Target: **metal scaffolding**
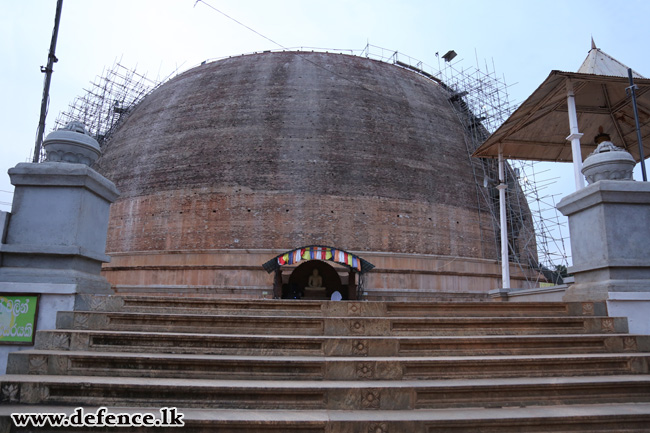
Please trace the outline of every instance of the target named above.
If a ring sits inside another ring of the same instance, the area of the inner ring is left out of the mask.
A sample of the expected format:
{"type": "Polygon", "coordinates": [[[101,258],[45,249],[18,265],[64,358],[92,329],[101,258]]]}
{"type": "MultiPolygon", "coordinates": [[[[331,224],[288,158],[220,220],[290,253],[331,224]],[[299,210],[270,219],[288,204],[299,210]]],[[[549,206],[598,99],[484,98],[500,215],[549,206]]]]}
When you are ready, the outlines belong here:
{"type": "MultiPolygon", "coordinates": [[[[96,77],[90,84],[83,95],[75,98],[66,111],[59,113],[55,122],[54,129],[61,128],[71,121],[79,121],[85,124],[89,132],[99,143],[102,148],[108,143],[117,126],[129,115],[131,111],[144,97],[161,83],[151,79],[146,76],[124,66],[117,60],[111,68],[105,68],[101,75],[96,77]]],[[[41,160],[45,157],[42,153],[41,160]]]]}

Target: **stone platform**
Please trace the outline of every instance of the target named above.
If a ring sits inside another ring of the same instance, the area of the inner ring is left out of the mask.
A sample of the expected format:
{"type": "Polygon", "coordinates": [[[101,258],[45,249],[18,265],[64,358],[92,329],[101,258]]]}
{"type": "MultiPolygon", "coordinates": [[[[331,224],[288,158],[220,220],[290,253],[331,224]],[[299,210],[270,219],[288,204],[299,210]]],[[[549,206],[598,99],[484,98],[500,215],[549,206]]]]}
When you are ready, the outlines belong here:
{"type": "MultiPolygon", "coordinates": [[[[81,310],[58,313],[57,329],[37,332],[35,349],[10,354],[7,375],[1,377],[0,432],[49,431],[11,428],[10,412],[71,412],[76,407],[107,407],[110,412],[144,412],[157,414],[160,407],[176,406],[185,416],[185,431],[362,433],[429,432],[550,432],[637,432],[650,431],[650,336],[628,334],[626,319],[607,317],[605,303],[537,303],[513,304],[498,302],[356,302],[251,300],[80,295],[77,304],[81,310]]],[[[143,431],[147,428],[123,428],[119,431],[143,431]]],[[[157,428],[161,433],[179,429],[157,428]]],[[[107,431],[111,429],[93,428],[86,431],[107,431]]]]}
{"type": "MultiPolygon", "coordinates": [[[[117,294],[128,296],[134,295],[151,296],[155,295],[258,299],[263,298],[273,298],[273,275],[266,272],[261,265],[285,250],[257,249],[234,250],[166,251],[110,252],[111,262],[103,265],[102,272],[117,294]]],[[[400,301],[488,301],[487,293],[502,286],[500,265],[496,260],[436,255],[352,251],[377,266],[366,275],[365,289],[361,299],[373,301],[391,300],[400,301]]],[[[512,263],[510,271],[513,287],[524,288],[537,279],[535,272],[512,263]]],[[[348,285],[348,269],[332,262],[327,262],[339,272],[343,284],[348,285]]],[[[286,284],[296,265],[288,265],[282,268],[286,284]]]]}

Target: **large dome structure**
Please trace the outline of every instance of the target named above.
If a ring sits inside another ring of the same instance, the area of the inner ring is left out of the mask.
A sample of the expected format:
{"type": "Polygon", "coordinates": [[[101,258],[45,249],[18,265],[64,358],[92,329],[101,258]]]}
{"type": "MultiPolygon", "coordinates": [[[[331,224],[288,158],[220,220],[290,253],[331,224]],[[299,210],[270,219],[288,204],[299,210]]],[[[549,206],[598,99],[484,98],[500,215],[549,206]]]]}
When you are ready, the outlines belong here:
{"type": "Polygon", "coordinates": [[[331,53],[297,52],[267,52],[228,58],[198,66],[160,86],[137,105],[112,136],[95,168],[118,186],[122,196],[112,205],[107,248],[114,261],[104,269],[107,277],[115,286],[188,287],[256,293],[273,283],[260,267],[268,258],[301,245],[321,244],[354,251],[378,265],[372,286],[386,290],[403,289],[461,292],[467,278],[485,277],[484,291],[497,287],[497,247],[492,217],[481,214],[464,128],[443,84],[399,66],[361,57],[331,53]],[[411,277],[397,277],[402,270],[411,277]]]}

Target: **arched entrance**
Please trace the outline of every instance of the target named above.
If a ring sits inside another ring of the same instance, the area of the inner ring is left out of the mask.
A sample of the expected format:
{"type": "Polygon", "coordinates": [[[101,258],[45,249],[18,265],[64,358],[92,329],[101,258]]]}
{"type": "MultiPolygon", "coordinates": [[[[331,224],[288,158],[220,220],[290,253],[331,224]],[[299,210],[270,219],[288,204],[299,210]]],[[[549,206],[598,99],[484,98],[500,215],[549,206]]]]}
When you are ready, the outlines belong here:
{"type": "Polygon", "coordinates": [[[266,262],[261,266],[269,273],[274,273],[273,288],[274,298],[302,299],[306,293],[308,299],[330,299],[333,292],[337,291],[342,294],[342,299],[357,300],[365,287],[364,275],[375,267],[357,255],[337,248],[319,245],[310,245],[285,252],[266,262]],[[318,271],[324,290],[305,290],[309,283],[309,279],[314,270],[318,271]],[[286,266],[293,270],[289,277],[283,276],[282,266],[286,266]],[[339,272],[345,274],[347,270],[347,281],[341,279],[339,272]],[[333,262],[334,266],[326,262],[333,262]]]}
{"type": "MultiPolygon", "coordinates": [[[[348,299],[347,290],[344,290],[340,276],[333,266],[321,260],[310,260],[303,263],[293,270],[289,277],[288,288],[290,293],[297,290],[301,293],[301,299],[316,299],[325,300],[330,299],[333,292],[338,291],[343,295],[343,299],[348,299]],[[322,280],[322,288],[316,289],[309,288],[309,279],[313,274],[315,269],[322,280]]],[[[285,292],[282,296],[285,297],[285,292]]]]}

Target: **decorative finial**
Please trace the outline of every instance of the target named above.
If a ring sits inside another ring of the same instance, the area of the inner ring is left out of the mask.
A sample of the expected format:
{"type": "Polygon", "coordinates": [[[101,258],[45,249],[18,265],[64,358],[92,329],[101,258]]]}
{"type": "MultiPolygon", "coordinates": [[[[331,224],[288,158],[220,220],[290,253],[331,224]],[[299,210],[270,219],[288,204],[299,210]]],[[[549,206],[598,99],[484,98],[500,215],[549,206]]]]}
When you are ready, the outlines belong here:
{"type": "Polygon", "coordinates": [[[46,152],[46,162],[80,163],[90,166],[96,161],[101,154],[101,152],[98,142],[92,137],[83,123],[74,121],[68,123],[65,127],[55,130],[44,139],[43,146],[46,152]]]}
{"type": "Polygon", "coordinates": [[[90,134],[87,129],[85,125],[81,122],[77,121],[72,121],[68,123],[61,129],[84,134],[90,136],[90,134]]]}
{"type": "Polygon", "coordinates": [[[596,45],[594,41],[593,36],[591,36],[591,49],[597,49],[596,45]]]}
{"type": "Polygon", "coordinates": [[[599,133],[594,140],[598,147],[583,161],[583,167],[581,171],[586,178],[588,183],[591,184],[600,180],[633,180],[633,169],[636,163],[633,157],[625,150],[616,146],[610,141],[609,135],[603,132],[603,128],[599,126],[599,133]]]}

